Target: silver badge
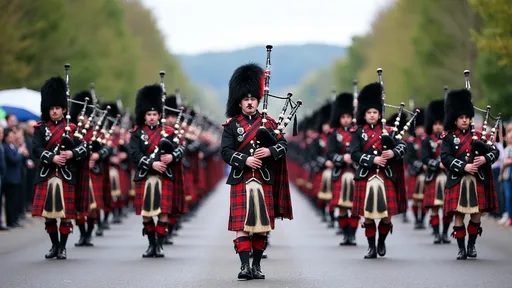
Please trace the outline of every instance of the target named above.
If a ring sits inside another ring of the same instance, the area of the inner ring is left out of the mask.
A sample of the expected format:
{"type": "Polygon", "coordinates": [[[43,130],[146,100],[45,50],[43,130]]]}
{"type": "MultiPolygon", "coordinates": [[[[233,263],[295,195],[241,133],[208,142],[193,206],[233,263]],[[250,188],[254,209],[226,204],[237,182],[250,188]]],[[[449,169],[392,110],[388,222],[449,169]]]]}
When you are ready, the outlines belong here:
{"type": "Polygon", "coordinates": [[[321,138],[319,141],[319,145],[322,147],[325,147],[325,143],[321,138]]]}
{"type": "Polygon", "coordinates": [[[144,142],[145,146],[146,145],[149,143],[147,142],[148,138],[149,138],[147,134],[143,133],[142,132],[141,138],[144,142]]]}
{"type": "Polygon", "coordinates": [[[454,138],[454,144],[458,145],[459,143],[460,145],[460,139],[458,138],[454,138]]]}
{"type": "Polygon", "coordinates": [[[237,137],[237,140],[240,142],[242,142],[244,138],[244,137],[245,136],[241,135],[237,137]]]}
{"type": "Polygon", "coordinates": [[[350,146],[350,142],[346,142],[346,145],[347,147],[350,146]]]}
{"type": "Polygon", "coordinates": [[[368,139],[368,135],[366,133],[362,133],[362,137],[366,142],[368,139]]]}
{"type": "Polygon", "coordinates": [[[418,150],[419,148],[419,146],[415,143],[414,142],[413,146],[415,150],[418,150]]]}
{"type": "Polygon", "coordinates": [[[337,140],[338,142],[342,142],[343,138],[343,136],[342,135],[338,133],[337,136],[337,140]]]}
{"type": "Polygon", "coordinates": [[[244,128],[240,127],[238,128],[237,129],[237,133],[242,135],[242,134],[246,133],[245,132],[244,128]]]}
{"type": "Polygon", "coordinates": [[[45,127],[45,140],[47,141],[51,138],[52,134],[49,128],[47,127],[45,127]]]}

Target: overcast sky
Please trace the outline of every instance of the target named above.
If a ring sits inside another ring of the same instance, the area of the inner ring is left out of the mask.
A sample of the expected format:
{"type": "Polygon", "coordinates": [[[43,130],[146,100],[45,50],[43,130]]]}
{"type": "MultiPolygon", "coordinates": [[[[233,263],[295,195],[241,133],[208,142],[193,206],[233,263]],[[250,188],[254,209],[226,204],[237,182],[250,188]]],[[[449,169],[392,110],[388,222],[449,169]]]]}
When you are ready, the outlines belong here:
{"type": "Polygon", "coordinates": [[[352,36],[364,33],[368,31],[377,12],[394,0],[261,0],[255,1],[233,0],[142,0],[146,7],[152,10],[157,20],[157,24],[166,38],[166,44],[173,53],[182,54],[192,54],[211,51],[227,51],[257,45],[271,44],[275,46],[281,44],[322,43],[344,45],[348,45],[352,36]]]}

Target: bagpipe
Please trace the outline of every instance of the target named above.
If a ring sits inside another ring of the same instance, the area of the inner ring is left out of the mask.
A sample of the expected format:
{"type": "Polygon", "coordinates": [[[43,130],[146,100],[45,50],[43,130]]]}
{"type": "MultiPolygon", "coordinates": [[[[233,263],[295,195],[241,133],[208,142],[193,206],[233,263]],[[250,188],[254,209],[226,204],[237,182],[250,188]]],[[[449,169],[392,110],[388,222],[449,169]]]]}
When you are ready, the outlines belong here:
{"type": "Polygon", "coordinates": [[[261,127],[257,131],[256,137],[259,147],[270,147],[276,145],[278,142],[278,138],[282,137],[284,130],[294,117],[293,136],[297,136],[297,113],[302,104],[302,100],[293,101],[292,99],[293,93],[288,93],[286,97],[278,96],[270,94],[270,89],[269,87],[271,75],[271,53],[273,46],[268,44],[266,47],[267,53],[264,80],[264,84],[263,105],[261,113],[262,121],[261,127]],[[277,126],[274,130],[266,127],[268,111],[268,102],[269,96],[278,99],[285,100],[284,105],[278,117],[277,126]],[[285,115],[289,107],[291,110],[288,116],[285,115]]]}
{"type": "MultiPolygon", "coordinates": [[[[478,139],[474,121],[474,116],[471,120],[472,146],[472,150],[468,158],[468,160],[471,164],[475,157],[485,155],[491,151],[491,149],[495,149],[495,137],[496,133],[501,121],[501,112],[496,117],[491,114],[491,106],[487,105],[486,109],[482,109],[474,105],[473,104],[473,108],[477,111],[485,113],[481,134],[481,138],[478,139]],[[495,124],[492,128],[490,133],[487,132],[488,128],[488,124],[489,118],[495,121],[495,124]]],[[[467,90],[471,90],[470,78],[469,77],[470,73],[469,69],[464,71],[465,83],[465,87],[467,90]]]]}

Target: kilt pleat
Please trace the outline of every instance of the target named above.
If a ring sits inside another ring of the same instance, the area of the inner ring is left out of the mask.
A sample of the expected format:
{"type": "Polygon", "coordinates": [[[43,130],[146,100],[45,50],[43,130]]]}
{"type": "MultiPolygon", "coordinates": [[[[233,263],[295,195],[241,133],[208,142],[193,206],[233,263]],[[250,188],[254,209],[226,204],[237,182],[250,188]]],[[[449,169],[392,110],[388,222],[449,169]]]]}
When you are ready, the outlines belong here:
{"type": "Polygon", "coordinates": [[[103,176],[102,174],[98,174],[90,173],[90,177],[94,191],[93,190],[96,203],[96,209],[104,209],[104,195],[103,197],[104,191],[103,180],[103,176]]]}
{"type": "MultiPolygon", "coordinates": [[[[242,231],[244,230],[247,208],[245,184],[248,180],[252,178],[252,171],[245,171],[241,182],[235,185],[231,185],[230,192],[230,213],[228,223],[228,231],[242,231]]],[[[263,183],[262,178],[259,171],[255,171],[255,176],[262,184],[264,192],[266,206],[272,229],[274,229],[275,220],[274,207],[274,200],[273,196],[272,185],[270,185],[263,183]]]]}
{"type": "Polygon", "coordinates": [[[424,199],[422,200],[422,204],[424,208],[430,208],[435,207],[434,202],[435,204],[436,190],[436,179],[439,174],[438,172],[433,178],[430,182],[426,182],[425,184],[424,195],[424,199]]]}
{"type": "MultiPolygon", "coordinates": [[[[364,209],[366,193],[366,189],[368,180],[372,176],[377,172],[373,171],[364,179],[355,180],[355,187],[353,205],[352,210],[352,214],[355,215],[364,216],[364,209]]],[[[400,213],[397,189],[394,182],[385,176],[382,171],[378,173],[383,180],[384,180],[384,184],[388,211],[388,215],[391,216],[396,215],[400,213]]]]}
{"type": "Polygon", "coordinates": [[[337,206],[339,201],[341,197],[342,181],[343,175],[348,172],[356,173],[355,172],[355,170],[350,168],[351,167],[345,167],[342,171],[340,177],[336,180],[332,181],[332,189],[333,197],[331,201],[330,205],[335,206],[337,206]]]}
{"type": "Polygon", "coordinates": [[[103,210],[106,212],[111,212],[113,207],[112,205],[113,201],[113,199],[111,193],[111,187],[110,174],[109,172],[110,168],[109,159],[106,159],[103,163],[104,168],[102,176],[103,176],[102,180],[103,184],[103,206],[104,204],[103,210]]]}
{"type": "Polygon", "coordinates": [[[406,185],[407,199],[412,199],[413,197],[414,192],[416,188],[417,178],[417,176],[407,176],[407,173],[406,176],[406,185]]]}
{"type": "MultiPolygon", "coordinates": [[[[48,190],[48,180],[46,180],[35,185],[34,198],[32,208],[32,216],[38,217],[42,217],[43,210],[48,190]]],[[[65,210],[65,218],[70,219],[76,219],[77,213],[75,206],[75,186],[71,185],[64,181],[62,181],[63,185],[63,191],[65,210]]],[[[51,179],[54,176],[49,176],[48,179],[51,179]]]]}

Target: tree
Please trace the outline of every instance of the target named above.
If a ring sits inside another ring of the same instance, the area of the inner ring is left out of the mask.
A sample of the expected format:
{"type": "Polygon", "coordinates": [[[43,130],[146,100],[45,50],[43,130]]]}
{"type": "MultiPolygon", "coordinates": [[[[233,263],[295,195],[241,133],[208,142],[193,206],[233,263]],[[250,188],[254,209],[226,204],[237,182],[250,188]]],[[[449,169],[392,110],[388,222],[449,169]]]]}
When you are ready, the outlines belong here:
{"type": "Polygon", "coordinates": [[[509,0],[491,0],[485,1],[473,0],[469,0],[473,8],[483,19],[483,28],[479,31],[472,30],[472,35],[480,51],[485,52],[493,53],[497,55],[498,65],[504,67],[512,67],[512,26],[510,20],[512,17],[512,2],[509,0]]]}

